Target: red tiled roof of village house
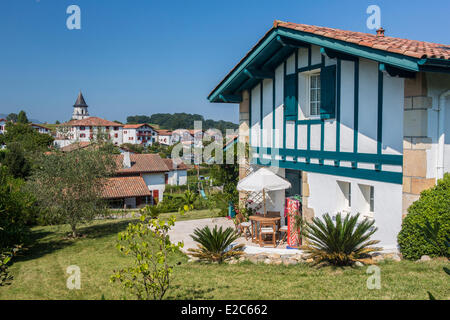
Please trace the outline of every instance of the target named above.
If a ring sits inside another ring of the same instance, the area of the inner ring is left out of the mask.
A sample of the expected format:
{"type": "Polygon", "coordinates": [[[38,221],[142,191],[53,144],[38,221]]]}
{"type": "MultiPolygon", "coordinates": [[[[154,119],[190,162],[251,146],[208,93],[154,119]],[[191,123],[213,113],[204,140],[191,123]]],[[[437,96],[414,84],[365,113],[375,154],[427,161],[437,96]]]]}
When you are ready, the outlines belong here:
{"type": "Polygon", "coordinates": [[[102,197],[108,199],[122,198],[144,196],[151,196],[151,193],[142,177],[138,176],[132,176],[130,177],[117,177],[109,178],[106,183],[102,192],[102,197]]]}
{"type": "Polygon", "coordinates": [[[2,121],[6,122],[6,119],[4,118],[0,118],[0,121],[2,121]]]}
{"type": "Polygon", "coordinates": [[[219,84],[210,92],[209,96],[226,80],[251,53],[257,47],[262,43],[266,36],[275,29],[281,27],[308,33],[329,38],[380,50],[407,56],[419,59],[427,58],[450,59],[450,45],[439,44],[435,43],[384,36],[378,36],[374,34],[342,30],[333,28],[287,22],[279,20],[275,20],[271,29],[267,31],[265,35],[259,40],[235,66],[219,84]]]}
{"type": "Polygon", "coordinates": [[[154,128],[150,125],[145,123],[141,124],[127,124],[123,126],[125,130],[126,129],[135,129],[145,126],[147,126],[153,129],[154,128]]]}
{"type": "Polygon", "coordinates": [[[118,123],[107,120],[97,117],[89,117],[84,119],[78,120],[71,120],[63,124],[64,125],[77,126],[89,126],[104,127],[108,126],[115,127],[123,127],[123,124],[118,123]]]}
{"type": "Polygon", "coordinates": [[[163,160],[168,168],[171,170],[188,170],[188,168],[186,164],[184,162],[180,161],[179,163],[174,161],[171,159],[165,158],[163,160]]]}
{"type": "Polygon", "coordinates": [[[124,155],[116,155],[116,162],[119,168],[117,171],[118,174],[136,174],[141,173],[164,172],[171,171],[167,166],[162,158],[157,154],[130,154],[131,166],[130,168],[123,168],[123,161],[124,155]]]}
{"type": "Polygon", "coordinates": [[[425,58],[450,59],[450,46],[446,45],[422,41],[404,39],[386,36],[378,36],[374,34],[341,30],[339,29],[287,22],[276,20],[274,22],[274,28],[282,27],[309,33],[325,37],[352,43],[371,48],[399,54],[420,59],[425,58]]]}
{"type": "Polygon", "coordinates": [[[92,142],[83,141],[79,141],[81,142],[75,142],[73,143],[60,148],[60,151],[64,152],[68,152],[84,148],[88,147],[91,143],[92,142]]]}
{"type": "MultiPolygon", "coordinates": [[[[32,123],[29,125],[39,127],[44,129],[51,130],[49,127],[46,127],[40,124],[32,123]]],[[[1,118],[0,120],[1,122],[1,118]]]]}
{"type": "Polygon", "coordinates": [[[158,133],[158,135],[171,135],[172,133],[172,131],[170,130],[163,129],[159,129],[155,131],[159,132],[158,133]]]}

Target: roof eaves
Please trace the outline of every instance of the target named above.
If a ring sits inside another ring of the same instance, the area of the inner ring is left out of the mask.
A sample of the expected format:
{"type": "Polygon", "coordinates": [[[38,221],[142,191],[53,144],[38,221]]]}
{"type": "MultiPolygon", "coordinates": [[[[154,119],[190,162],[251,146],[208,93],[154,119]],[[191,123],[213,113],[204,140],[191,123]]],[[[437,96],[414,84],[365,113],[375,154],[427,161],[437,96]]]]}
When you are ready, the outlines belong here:
{"type": "Polygon", "coordinates": [[[285,27],[278,26],[278,21],[275,21],[274,25],[257,43],[211,92],[207,97],[210,102],[224,102],[216,100],[220,95],[240,73],[244,71],[265,47],[278,35],[282,36],[334,50],[351,55],[388,64],[406,70],[416,72],[420,71],[418,63],[419,59],[393,52],[389,52],[384,50],[367,47],[359,44],[315,34],[285,27]]]}

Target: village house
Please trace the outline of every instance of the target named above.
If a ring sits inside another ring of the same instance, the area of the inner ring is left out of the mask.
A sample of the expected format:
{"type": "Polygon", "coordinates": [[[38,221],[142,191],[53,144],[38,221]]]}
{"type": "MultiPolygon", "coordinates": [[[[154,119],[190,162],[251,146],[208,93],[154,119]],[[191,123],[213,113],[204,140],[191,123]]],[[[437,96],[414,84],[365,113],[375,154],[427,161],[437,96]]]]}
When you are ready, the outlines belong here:
{"type": "Polygon", "coordinates": [[[139,144],[147,146],[153,145],[152,144],[157,141],[157,131],[151,126],[147,124],[126,124],[123,128],[123,143],[139,144]]]}
{"type": "Polygon", "coordinates": [[[50,128],[44,126],[44,125],[33,123],[31,123],[30,126],[38,132],[42,134],[47,134],[51,135],[52,133],[50,128]]]}
{"type": "MultiPolygon", "coordinates": [[[[211,103],[239,103],[239,141],[251,144],[251,167],[266,166],[291,182],[292,188],[286,191],[270,192],[269,210],[284,212],[285,197],[298,194],[302,199],[303,215],[308,219],[328,213],[334,215],[339,212],[358,213],[369,219],[374,219],[378,230],[374,236],[386,250],[397,248],[397,235],[401,227],[402,217],[407,214],[407,209],[423,190],[433,186],[450,168],[450,46],[420,41],[402,39],[386,36],[380,27],[376,35],[279,21],[275,21],[273,26],[213,90],[208,97],[211,103]]],[[[243,179],[249,170],[243,164],[239,174],[243,179]]]]}
{"type": "Polygon", "coordinates": [[[170,171],[166,174],[165,178],[166,184],[178,186],[181,185],[186,185],[187,183],[187,172],[188,168],[185,163],[181,161],[177,162],[171,159],[165,158],[167,159],[163,159],[166,165],[169,169],[170,171]]]}
{"type": "Polygon", "coordinates": [[[163,159],[157,154],[134,154],[127,152],[115,156],[118,169],[114,178],[109,179],[104,191],[104,198],[108,199],[113,207],[126,207],[133,208],[149,204],[156,204],[162,200],[166,184],[177,185],[182,185],[187,183],[187,167],[182,163],[177,165],[170,159],[163,159]],[[147,190],[142,187],[145,186],[147,190]]]}
{"type": "Polygon", "coordinates": [[[0,134],[4,134],[6,130],[5,131],[6,123],[7,123],[6,119],[2,118],[0,118],[0,134]]]}
{"type": "Polygon", "coordinates": [[[99,139],[110,140],[113,144],[118,145],[122,144],[123,138],[123,125],[121,124],[96,117],[88,117],[80,120],[72,120],[61,125],[60,128],[59,135],[63,136],[68,139],[70,143],[79,142],[87,142],[99,139]],[[66,131],[63,134],[64,127],[66,131]]]}
{"type": "Polygon", "coordinates": [[[157,131],[157,139],[158,143],[169,146],[173,144],[172,137],[172,131],[168,130],[160,129],[158,130],[157,131]]]}

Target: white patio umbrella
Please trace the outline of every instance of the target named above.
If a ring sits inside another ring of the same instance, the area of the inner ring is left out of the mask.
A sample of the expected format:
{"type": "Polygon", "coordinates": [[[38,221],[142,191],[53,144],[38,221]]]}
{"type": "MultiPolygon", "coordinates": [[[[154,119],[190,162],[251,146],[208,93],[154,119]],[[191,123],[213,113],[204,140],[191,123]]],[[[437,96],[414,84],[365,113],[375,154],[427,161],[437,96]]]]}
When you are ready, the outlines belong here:
{"type": "Polygon", "coordinates": [[[290,188],[291,186],[290,182],[272,172],[272,171],[266,168],[260,168],[260,169],[252,173],[243,179],[238,182],[237,188],[239,191],[258,192],[262,192],[263,194],[264,215],[266,215],[266,202],[265,191],[273,191],[284,190],[290,188]]]}

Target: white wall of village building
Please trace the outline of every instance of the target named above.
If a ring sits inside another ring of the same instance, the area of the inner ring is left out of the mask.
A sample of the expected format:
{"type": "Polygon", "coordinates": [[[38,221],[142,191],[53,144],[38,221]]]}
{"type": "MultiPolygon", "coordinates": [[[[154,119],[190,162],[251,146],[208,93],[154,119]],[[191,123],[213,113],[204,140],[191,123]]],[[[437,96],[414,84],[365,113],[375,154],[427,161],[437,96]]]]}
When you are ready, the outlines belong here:
{"type": "Polygon", "coordinates": [[[100,127],[92,126],[94,127],[84,126],[73,126],[70,130],[70,139],[72,143],[77,141],[80,142],[88,142],[92,140],[91,133],[93,138],[97,137],[97,133],[101,132],[104,134],[109,134],[112,143],[119,145],[123,143],[123,130],[121,126],[115,127],[108,127],[109,131],[106,130],[106,127],[100,127]]]}
{"type": "Polygon", "coordinates": [[[158,135],[158,141],[160,144],[167,145],[172,145],[172,142],[171,135],[158,135]]]}
{"type": "Polygon", "coordinates": [[[4,134],[5,131],[6,121],[2,120],[1,122],[0,120],[0,134],[4,134]]]}
{"type": "MultiPolygon", "coordinates": [[[[385,248],[396,248],[396,236],[401,227],[402,211],[402,185],[326,174],[308,172],[309,194],[308,207],[314,210],[315,217],[319,217],[326,213],[334,214],[341,211],[338,189],[338,181],[350,181],[355,201],[351,209],[352,213],[361,212],[367,205],[361,203],[360,185],[374,186],[375,200],[374,220],[379,229],[375,236],[385,248]]],[[[359,127],[357,151],[364,153],[377,153],[378,63],[360,58],[359,63],[359,127]]],[[[382,153],[398,155],[403,154],[403,118],[404,96],[404,79],[383,74],[383,116],[382,153]]],[[[271,79],[264,79],[263,84],[263,128],[269,128],[263,132],[262,147],[283,148],[283,63],[275,71],[275,141],[273,141],[273,117],[272,92],[273,84],[271,79]]],[[[340,151],[345,152],[353,152],[354,88],[354,62],[341,60],[341,106],[340,151]]],[[[261,146],[260,126],[261,88],[258,84],[251,91],[251,125],[251,146],[261,146]]],[[[324,151],[336,151],[336,120],[325,120],[325,128],[324,151]]],[[[299,120],[308,119],[309,111],[305,108],[307,88],[305,74],[299,73],[299,120]]],[[[320,150],[321,131],[319,125],[311,125],[311,150],[320,150]]],[[[294,121],[286,123],[286,148],[294,148],[295,130],[294,121]]],[[[298,125],[298,149],[306,149],[306,125],[298,125]]],[[[278,192],[274,196],[276,200],[272,207],[283,213],[284,193],[278,192]]],[[[318,47],[312,46],[312,64],[320,63],[321,55],[318,47]]],[[[295,72],[295,54],[287,59],[287,74],[295,72]]],[[[307,50],[300,48],[298,66],[303,67],[307,60],[307,50]]],[[[383,166],[382,170],[387,171],[402,172],[402,166],[383,166]]],[[[358,168],[374,170],[374,164],[358,163],[358,168]]],[[[336,64],[336,60],[325,58],[326,65],[336,64]]],[[[351,163],[342,161],[341,166],[351,167],[351,163]]],[[[311,159],[311,163],[318,163],[318,159],[311,159]]],[[[324,165],[333,165],[325,160],[324,165]]],[[[286,160],[295,160],[286,156],[286,160]]],[[[298,161],[306,161],[299,157],[298,161]]]]}
{"type": "Polygon", "coordinates": [[[187,183],[187,171],[185,170],[175,170],[168,172],[168,184],[171,185],[186,185],[187,183]]]}
{"type": "Polygon", "coordinates": [[[123,128],[123,142],[121,143],[142,144],[148,146],[152,145],[154,140],[156,141],[157,137],[157,132],[150,127],[148,126],[143,126],[139,128],[123,128]],[[147,138],[147,141],[144,142],[143,139],[144,136],[147,138]],[[146,135],[143,136],[139,134],[144,134],[146,135]]]}
{"type": "Polygon", "coordinates": [[[427,150],[427,178],[436,178],[438,174],[437,170],[439,154],[439,139],[443,133],[444,147],[444,159],[443,163],[444,167],[444,172],[450,172],[450,75],[446,74],[442,74],[426,73],[427,89],[428,89],[427,96],[431,98],[431,106],[426,111],[427,116],[426,127],[422,130],[426,130],[426,136],[431,139],[431,149],[427,150]],[[442,116],[442,120],[438,118],[442,116]]]}
{"type": "Polygon", "coordinates": [[[150,191],[157,190],[159,191],[159,201],[162,201],[163,197],[163,194],[165,190],[165,173],[154,173],[150,174],[143,174],[142,176],[150,191]]]}

